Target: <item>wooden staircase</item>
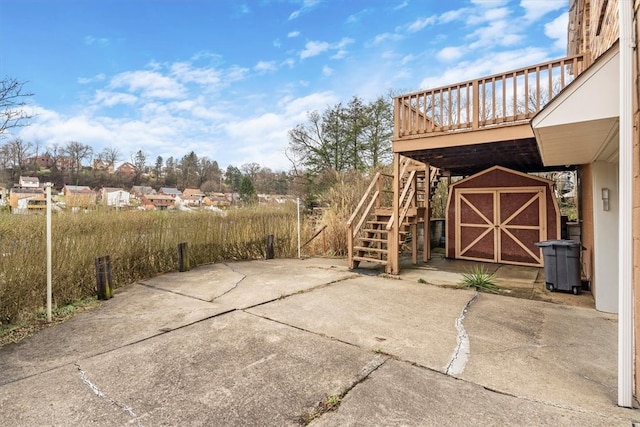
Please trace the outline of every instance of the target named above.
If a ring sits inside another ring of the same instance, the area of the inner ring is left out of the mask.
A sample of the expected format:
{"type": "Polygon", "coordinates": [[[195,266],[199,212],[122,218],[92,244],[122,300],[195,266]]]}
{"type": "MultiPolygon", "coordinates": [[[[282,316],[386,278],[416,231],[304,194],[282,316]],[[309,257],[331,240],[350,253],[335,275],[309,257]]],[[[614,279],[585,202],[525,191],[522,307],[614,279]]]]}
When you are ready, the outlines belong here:
{"type": "Polygon", "coordinates": [[[396,176],[377,172],[348,222],[348,243],[349,269],[357,268],[362,261],[384,264],[386,273],[398,274],[399,254],[402,250],[411,248],[413,262],[417,264],[418,242],[418,226],[422,224],[424,232],[423,251],[423,257],[426,261],[429,247],[428,222],[428,208],[433,181],[439,178],[438,170],[405,157],[396,158],[396,176]]]}

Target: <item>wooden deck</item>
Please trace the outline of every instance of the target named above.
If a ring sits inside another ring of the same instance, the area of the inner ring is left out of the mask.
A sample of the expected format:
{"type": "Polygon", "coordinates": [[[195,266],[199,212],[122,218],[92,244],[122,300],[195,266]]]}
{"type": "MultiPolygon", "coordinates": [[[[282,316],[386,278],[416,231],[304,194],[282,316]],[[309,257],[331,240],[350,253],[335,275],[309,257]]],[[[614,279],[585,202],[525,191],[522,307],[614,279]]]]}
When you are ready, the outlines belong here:
{"type": "MultiPolygon", "coordinates": [[[[393,149],[397,153],[412,157],[411,152],[498,142],[530,139],[534,137],[529,122],[540,110],[587,67],[588,55],[577,55],[503,73],[442,87],[401,95],[394,99],[395,131],[393,149]]],[[[420,161],[435,164],[431,159],[421,157],[420,161]]]]}

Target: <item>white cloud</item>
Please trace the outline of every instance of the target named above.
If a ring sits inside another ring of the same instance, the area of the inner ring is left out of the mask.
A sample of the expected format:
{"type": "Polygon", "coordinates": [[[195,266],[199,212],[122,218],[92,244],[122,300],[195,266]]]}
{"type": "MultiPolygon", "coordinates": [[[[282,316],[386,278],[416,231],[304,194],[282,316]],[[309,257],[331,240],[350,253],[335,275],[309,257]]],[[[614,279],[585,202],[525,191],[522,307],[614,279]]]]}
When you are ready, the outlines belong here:
{"type": "Polygon", "coordinates": [[[301,119],[305,120],[307,112],[316,110],[321,111],[325,109],[328,106],[338,102],[338,97],[332,92],[326,91],[324,92],[312,93],[312,94],[296,98],[286,97],[281,100],[278,105],[285,110],[285,114],[293,118],[296,122],[301,119]]]}
{"type": "Polygon", "coordinates": [[[312,9],[318,4],[321,3],[321,0],[303,0],[303,4],[301,8],[295,11],[290,14],[288,19],[291,20],[297,19],[301,14],[309,12],[312,9]]]}
{"type": "Polygon", "coordinates": [[[163,98],[167,99],[180,98],[184,96],[186,92],[185,87],[173,79],[156,72],[148,71],[131,71],[121,73],[113,77],[108,88],[116,89],[124,87],[133,92],[140,92],[143,97],[154,98],[163,98]]]}
{"type": "Polygon", "coordinates": [[[300,35],[300,31],[292,31],[287,34],[288,39],[289,38],[295,38],[299,36],[300,35]]]}
{"type": "Polygon", "coordinates": [[[88,35],[89,36],[85,36],[84,40],[84,44],[88,46],[94,45],[101,46],[107,46],[111,43],[110,42],[109,38],[100,37],[96,37],[88,35]]]}
{"type": "Polygon", "coordinates": [[[439,75],[424,78],[420,84],[420,88],[426,89],[443,86],[504,72],[510,70],[541,63],[549,59],[547,49],[529,47],[527,48],[503,52],[499,52],[487,57],[483,56],[472,61],[463,61],[458,63],[454,66],[446,69],[439,75]]]}
{"type": "Polygon", "coordinates": [[[568,13],[565,12],[552,21],[545,24],[544,29],[545,35],[550,38],[554,40],[554,47],[561,49],[566,50],[567,44],[568,13]]]}
{"type": "Polygon", "coordinates": [[[296,10],[289,15],[288,20],[292,20],[297,19],[301,12],[300,10],[296,10]]]}
{"type": "Polygon", "coordinates": [[[466,36],[467,39],[474,40],[469,44],[469,48],[473,49],[486,48],[486,49],[493,48],[497,46],[502,46],[507,47],[516,45],[523,40],[523,36],[517,33],[518,28],[512,26],[505,20],[497,20],[489,23],[487,26],[479,28],[466,36]]]}
{"type": "Polygon", "coordinates": [[[254,66],[254,70],[258,72],[269,72],[276,71],[277,69],[277,64],[273,61],[260,61],[254,66]]]}
{"type": "Polygon", "coordinates": [[[379,34],[374,37],[373,41],[368,44],[369,46],[373,46],[377,45],[386,41],[398,41],[402,39],[402,35],[395,33],[381,33],[383,34],[379,34]]]}
{"type": "Polygon", "coordinates": [[[482,7],[493,7],[505,5],[507,4],[509,0],[471,0],[471,3],[482,7]]]}
{"type": "Polygon", "coordinates": [[[469,16],[466,22],[471,25],[476,25],[488,22],[488,23],[492,23],[499,20],[502,22],[509,16],[511,12],[508,8],[491,8],[483,11],[474,13],[469,16]]]}
{"type": "Polygon", "coordinates": [[[336,44],[331,47],[337,50],[335,54],[331,56],[331,59],[341,59],[347,56],[348,52],[349,51],[345,48],[354,42],[354,40],[350,38],[343,38],[341,41],[336,44]]]}
{"type": "Polygon", "coordinates": [[[465,50],[463,47],[451,46],[450,47],[446,47],[440,50],[436,55],[439,60],[443,62],[450,62],[455,61],[464,56],[465,50]]]}
{"type": "Polygon", "coordinates": [[[282,60],[282,65],[289,66],[287,67],[292,68],[295,64],[295,60],[292,58],[288,58],[283,61],[282,60]]]}
{"type": "Polygon", "coordinates": [[[331,68],[327,66],[324,66],[322,70],[322,74],[325,76],[330,76],[333,74],[334,70],[331,68]]]}
{"type": "Polygon", "coordinates": [[[550,12],[562,9],[565,10],[568,8],[568,0],[521,0],[520,5],[525,11],[525,18],[530,21],[534,21],[540,18],[550,12]]]}
{"type": "Polygon", "coordinates": [[[440,23],[448,23],[453,21],[458,20],[466,16],[470,13],[470,9],[466,8],[459,9],[448,11],[440,15],[438,19],[440,23]]]}
{"type": "Polygon", "coordinates": [[[325,52],[332,50],[336,50],[336,53],[331,57],[334,59],[339,59],[344,57],[347,53],[345,47],[354,42],[352,38],[342,38],[339,42],[332,44],[327,42],[313,41],[307,42],[304,50],[300,52],[300,58],[303,59],[319,55],[325,52]]]}
{"type": "Polygon", "coordinates": [[[333,46],[331,47],[334,47],[338,49],[342,49],[349,45],[353,43],[355,41],[351,38],[344,37],[346,38],[343,38],[337,43],[333,46]]]}
{"type": "Polygon", "coordinates": [[[194,83],[202,85],[213,86],[219,85],[221,82],[221,77],[219,72],[211,68],[194,68],[191,63],[183,62],[178,62],[171,65],[171,73],[180,81],[186,83],[194,83]]]}
{"type": "Polygon", "coordinates": [[[402,65],[406,65],[415,60],[416,58],[416,56],[412,54],[409,54],[402,57],[400,61],[402,65]]]}
{"type": "Polygon", "coordinates": [[[102,73],[100,73],[96,75],[95,76],[86,78],[80,77],[77,80],[79,84],[87,84],[91,83],[104,81],[106,79],[106,75],[102,73]]]}
{"type": "Polygon", "coordinates": [[[119,104],[132,105],[138,101],[138,97],[134,95],[126,93],[113,92],[109,91],[97,90],[93,102],[93,103],[108,107],[112,107],[119,104]]]}
{"type": "Polygon", "coordinates": [[[329,42],[311,41],[306,43],[304,50],[300,52],[300,58],[303,59],[319,55],[325,51],[329,50],[330,46],[329,42]]]}
{"type": "Polygon", "coordinates": [[[114,141],[114,134],[101,123],[94,121],[90,116],[80,115],[66,117],[54,111],[38,108],[36,118],[31,125],[22,129],[19,135],[28,140],[35,140],[42,141],[46,147],[51,147],[55,144],[63,146],[70,141],[79,141],[92,146],[95,150],[95,143],[106,144],[114,141]]]}
{"type": "Polygon", "coordinates": [[[406,30],[411,33],[414,33],[419,31],[423,29],[427,26],[435,23],[436,22],[436,18],[435,16],[431,16],[429,17],[423,18],[419,18],[413,22],[407,25],[406,30]]]}
{"type": "Polygon", "coordinates": [[[396,6],[395,5],[394,10],[399,10],[404,8],[408,6],[409,5],[408,1],[404,0],[406,1],[404,1],[400,3],[396,6]]]}
{"type": "Polygon", "coordinates": [[[249,69],[242,67],[237,66],[233,66],[225,71],[223,79],[226,85],[230,84],[230,83],[242,80],[248,75],[249,69]]]}

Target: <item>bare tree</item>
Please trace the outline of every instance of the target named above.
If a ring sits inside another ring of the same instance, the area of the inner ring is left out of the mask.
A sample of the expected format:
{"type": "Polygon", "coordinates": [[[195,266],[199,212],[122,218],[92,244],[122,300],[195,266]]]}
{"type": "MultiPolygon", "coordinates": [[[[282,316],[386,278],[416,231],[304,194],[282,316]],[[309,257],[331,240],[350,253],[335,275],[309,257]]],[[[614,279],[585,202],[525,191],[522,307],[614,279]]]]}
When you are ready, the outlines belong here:
{"type": "Polygon", "coordinates": [[[3,170],[10,170],[10,177],[13,181],[21,174],[23,168],[27,162],[27,160],[32,154],[32,144],[28,142],[24,142],[21,138],[17,138],[1,146],[0,147],[0,164],[3,170]]]}
{"type": "Polygon", "coordinates": [[[240,166],[241,171],[246,175],[250,177],[253,183],[254,180],[255,181],[256,176],[259,171],[260,171],[261,167],[258,163],[252,162],[250,163],[246,163],[240,166]]]}
{"type": "Polygon", "coordinates": [[[117,161],[121,160],[121,153],[118,148],[109,146],[111,147],[106,147],[100,152],[98,156],[100,160],[104,161],[108,167],[114,166],[117,161]]]}
{"type": "Polygon", "coordinates": [[[82,167],[82,162],[90,159],[93,153],[93,150],[91,146],[75,141],[69,141],[65,147],[62,150],[65,155],[69,157],[70,162],[70,166],[72,173],[76,173],[80,171],[82,167]]]}
{"type": "Polygon", "coordinates": [[[26,99],[34,94],[22,91],[25,83],[12,78],[5,78],[0,81],[0,137],[10,128],[26,126],[33,115],[25,111],[27,104],[26,99]]]}

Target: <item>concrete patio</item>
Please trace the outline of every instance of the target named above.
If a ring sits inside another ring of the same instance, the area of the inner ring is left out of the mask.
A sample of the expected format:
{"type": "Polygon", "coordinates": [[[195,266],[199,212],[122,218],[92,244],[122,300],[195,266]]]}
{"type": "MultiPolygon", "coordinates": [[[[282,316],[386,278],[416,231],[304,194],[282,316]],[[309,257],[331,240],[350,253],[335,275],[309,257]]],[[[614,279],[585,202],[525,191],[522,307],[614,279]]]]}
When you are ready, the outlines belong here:
{"type": "Polygon", "coordinates": [[[590,293],[576,296],[545,291],[538,269],[496,267],[496,276],[506,290],[502,296],[455,288],[467,264],[439,259],[413,269],[405,268],[399,278],[384,277],[368,267],[349,272],[343,259],[289,259],[212,264],[183,273],[170,273],[121,288],[112,299],[91,310],[18,343],[0,348],[0,416],[6,426],[57,425],[221,425],[297,425],[332,426],[355,425],[612,425],[629,426],[640,419],[638,410],[616,407],[617,316],[595,311],[590,293]]]}

